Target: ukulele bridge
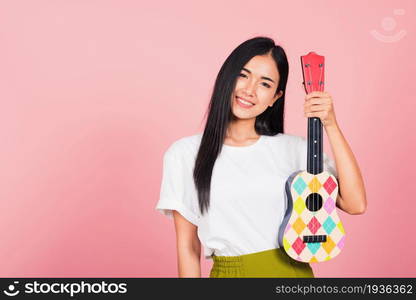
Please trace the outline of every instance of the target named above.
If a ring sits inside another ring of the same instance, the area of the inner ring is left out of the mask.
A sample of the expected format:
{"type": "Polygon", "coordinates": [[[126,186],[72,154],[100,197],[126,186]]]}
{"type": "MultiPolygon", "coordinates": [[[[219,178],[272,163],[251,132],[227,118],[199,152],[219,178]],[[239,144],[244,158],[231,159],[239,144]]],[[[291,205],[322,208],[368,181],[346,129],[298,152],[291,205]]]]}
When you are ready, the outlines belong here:
{"type": "Polygon", "coordinates": [[[326,242],[327,238],[327,235],[307,235],[303,236],[303,242],[306,243],[311,243],[326,242]]]}

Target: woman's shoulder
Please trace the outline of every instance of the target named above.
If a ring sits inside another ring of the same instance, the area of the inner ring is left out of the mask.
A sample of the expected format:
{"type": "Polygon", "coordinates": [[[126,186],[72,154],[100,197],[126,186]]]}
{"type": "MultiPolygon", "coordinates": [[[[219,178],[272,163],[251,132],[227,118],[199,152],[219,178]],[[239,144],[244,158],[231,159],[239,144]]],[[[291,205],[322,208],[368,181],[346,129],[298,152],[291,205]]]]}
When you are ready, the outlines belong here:
{"type": "Polygon", "coordinates": [[[196,134],[182,137],[175,140],[170,144],[166,151],[168,155],[172,154],[173,155],[180,155],[184,153],[195,153],[198,148],[202,137],[202,133],[198,133],[196,134]]]}

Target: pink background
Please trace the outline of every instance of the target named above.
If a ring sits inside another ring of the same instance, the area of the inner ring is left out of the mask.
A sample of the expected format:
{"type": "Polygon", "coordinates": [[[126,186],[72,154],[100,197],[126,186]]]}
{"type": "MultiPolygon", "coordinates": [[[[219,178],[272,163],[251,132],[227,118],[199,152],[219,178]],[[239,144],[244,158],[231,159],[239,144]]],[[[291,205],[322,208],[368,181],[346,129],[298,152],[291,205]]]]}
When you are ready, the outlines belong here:
{"type": "MultiPolygon", "coordinates": [[[[414,100],[416,89],[414,74],[416,1],[314,1],[313,7],[309,1],[213,1],[201,5],[191,1],[2,1],[0,5],[0,140],[0,277],[52,276],[61,277],[177,277],[175,233],[173,222],[154,210],[159,195],[163,153],[174,140],[203,131],[203,118],[217,73],[225,59],[235,47],[246,39],[259,35],[269,36],[286,49],[291,67],[286,100],[286,133],[306,136],[306,119],[303,115],[304,92],[302,88],[299,56],[313,50],[326,57],[326,89],[333,97],[337,119],[360,164],[367,190],[368,210],[364,215],[353,216],[340,212],[347,234],[346,247],[336,259],[312,267],[317,277],[415,277],[416,271],[415,208],[414,189],[414,100]],[[386,43],[372,36],[373,29],[387,36],[404,29],[407,35],[392,43],[386,43]]],[[[208,276],[212,261],[202,260],[203,276],[208,276]]],[[[324,151],[333,157],[326,136],[324,151]]]]}

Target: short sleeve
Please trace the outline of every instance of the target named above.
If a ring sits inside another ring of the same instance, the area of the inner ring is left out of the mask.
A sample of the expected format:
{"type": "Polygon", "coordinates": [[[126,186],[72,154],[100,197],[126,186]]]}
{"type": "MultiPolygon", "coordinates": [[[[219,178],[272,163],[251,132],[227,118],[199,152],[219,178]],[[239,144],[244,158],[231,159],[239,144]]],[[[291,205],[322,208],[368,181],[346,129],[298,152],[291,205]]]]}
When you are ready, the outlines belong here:
{"type": "Polygon", "coordinates": [[[179,153],[180,149],[177,144],[173,144],[165,153],[163,157],[163,169],[159,200],[156,206],[156,210],[170,218],[173,219],[172,211],[176,210],[186,219],[198,227],[197,202],[192,173],[192,168],[190,168],[183,154],[179,153]]]}
{"type": "MultiPolygon", "coordinates": [[[[299,158],[299,169],[302,170],[306,170],[307,168],[307,139],[303,137],[299,137],[299,145],[298,143],[299,149],[298,148],[299,158]]],[[[324,166],[324,171],[326,171],[338,178],[338,174],[334,160],[328,155],[327,155],[324,150],[323,154],[324,166]]]]}

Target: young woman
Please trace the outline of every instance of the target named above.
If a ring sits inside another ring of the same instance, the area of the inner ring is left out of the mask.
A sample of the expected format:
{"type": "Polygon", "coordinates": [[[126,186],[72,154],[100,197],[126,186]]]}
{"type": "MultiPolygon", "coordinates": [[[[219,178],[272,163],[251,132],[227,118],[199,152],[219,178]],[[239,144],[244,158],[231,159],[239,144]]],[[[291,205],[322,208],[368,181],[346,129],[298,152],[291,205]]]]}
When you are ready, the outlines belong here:
{"type": "MultiPolygon", "coordinates": [[[[241,44],[231,53],[222,66],[217,77],[208,110],[208,116],[204,132],[175,141],[164,154],[163,175],[159,201],[155,209],[174,219],[176,233],[179,277],[201,277],[200,256],[202,243],[205,258],[212,259],[214,263],[209,277],[314,277],[310,264],[294,261],[278,246],[278,231],[285,212],[284,186],[287,178],[296,170],[306,170],[307,142],[305,138],[284,133],[283,122],[286,84],[288,77],[288,63],[284,50],[268,37],[256,37],[241,44]]],[[[319,117],[323,124],[334,154],[336,164],[329,156],[324,153],[324,169],[338,178],[340,196],[336,199],[337,207],[350,214],[362,214],[366,208],[366,198],[364,185],[357,162],[336,121],[331,96],[325,92],[312,92],[305,97],[304,109],[305,117],[319,117]]]]}

